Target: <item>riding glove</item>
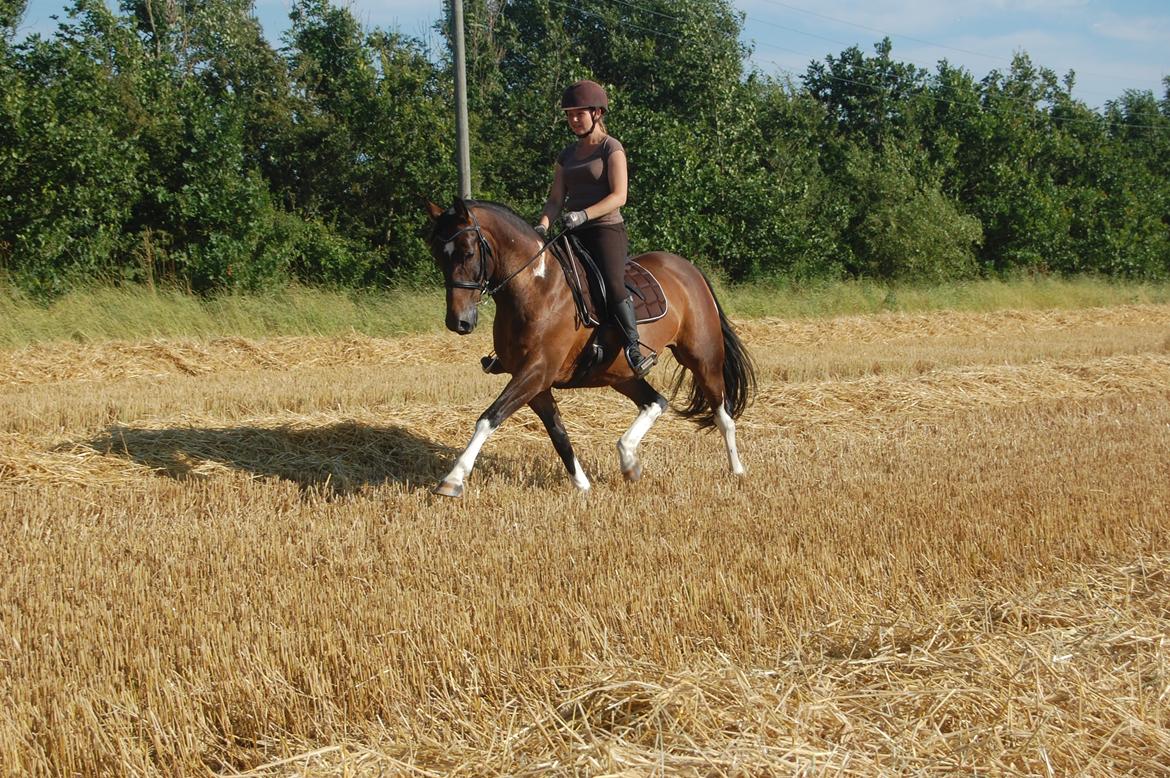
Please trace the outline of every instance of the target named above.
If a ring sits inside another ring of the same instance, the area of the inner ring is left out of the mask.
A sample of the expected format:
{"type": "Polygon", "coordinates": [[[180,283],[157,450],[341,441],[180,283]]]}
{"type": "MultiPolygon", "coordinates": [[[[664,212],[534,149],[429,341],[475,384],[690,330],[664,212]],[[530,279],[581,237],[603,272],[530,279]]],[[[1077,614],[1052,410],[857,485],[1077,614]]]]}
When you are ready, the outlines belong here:
{"type": "Polygon", "coordinates": [[[568,229],[574,229],[586,223],[588,219],[584,210],[578,211],[569,211],[564,214],[562,218],[565,225],[568,229]]]}
{"type": "Polygon", "coordinates": [[[537,223],[534,227],[537,233],[543,237],[547,237],[547,227],[542,223],[537,223]]]}

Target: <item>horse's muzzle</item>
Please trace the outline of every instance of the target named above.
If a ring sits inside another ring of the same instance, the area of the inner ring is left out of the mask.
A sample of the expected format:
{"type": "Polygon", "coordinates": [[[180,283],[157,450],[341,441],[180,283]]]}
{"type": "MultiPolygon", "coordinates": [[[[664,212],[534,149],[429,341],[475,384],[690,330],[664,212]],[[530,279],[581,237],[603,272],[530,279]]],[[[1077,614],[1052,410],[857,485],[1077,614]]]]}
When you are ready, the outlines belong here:
{"type": "Polygon", "coordinates": [[[478,312],[477,308],[473,308],[468,311],[458,315],[450,311],[446,318],[446,325],[449,330],[458,334],[463,335],[471,333],[477,325],[478,316],[478,312]]]}

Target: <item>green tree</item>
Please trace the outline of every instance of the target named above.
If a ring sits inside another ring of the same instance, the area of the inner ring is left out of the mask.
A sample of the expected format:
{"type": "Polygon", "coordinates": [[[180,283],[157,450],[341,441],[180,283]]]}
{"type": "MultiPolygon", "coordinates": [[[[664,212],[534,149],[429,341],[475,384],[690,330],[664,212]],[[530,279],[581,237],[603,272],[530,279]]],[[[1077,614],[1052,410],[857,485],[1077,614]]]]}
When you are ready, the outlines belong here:
{"type": "Polygon", "coordinates": [[[120,269],[118,259],[130,249],[125,227],[130,218],[142,158],[126,125],[123,95],[115,78],[119,59],[128,44],[108,10],[95,0],[80,0],[71,12],[79,19],[52,41],[36,37],[13,47],[4,44],[5,59],[0,78],[5,82],[0,121],[5,130],[0,145],[0,195],[5,207],[0,210],[0,261],[11,277],[38,295],[54,295],[81,278],[118,276],[120,269]]]}
{"type": "Polygon", "coordinates": [[[983,223],[985,241],[979,257],[983,269],[999,272],[1010,270],[1048,271],[1070,266],[1073,254],[1070,235],[1071,215],[1064,194],[1054,177],[1053,160],[1057,145],[1044,106],[1061,96],[1059,81],[1051,71],[1036,68],[1025,54],[1016,56],[1009,74],[994,71],[981,81],[984,116],[966,133],[959,154],[964,174],[965,205],[983,223]]]}
{"type": "Polygon", "coordinates": [[[28,0],[0,0],[0,45],[10,43],[24,14],[28,0]]]}
{"type": "Polygon", "coordinates": [[[347,282],[429,273],[430,265],[420,234],[423,222],[418,196],[439,191],[453,173],[451,93],[417,40],[382,31],[365,34],[349,11],[322,0],[307,0],[295,4],[287,40],[295,120],[275,153],[282,173],[272,182],[285,203],[309,221],[325,225],[352,245],[356,263],[344,270],[311,260],[298,268],[310,278],[325,274],[328,280],[347,282]]]}
{"type": "Polygon", "coordinates": [[[876,278],[937,282],[971,277],[976,271],[975,250],[982,241],[982,227],[978,220],[959,211],[955,203],[936,186],[914,176],[903,158],[904,152],[890,145],[880,150],[852,147],[842,183],[853,193],[853,217],[847,234],[852,250],[853,264],[848,269],[855,275],[876,278]]]}
{"type": "Polygon", "coordinates": [[[920,99],[926,92],[926,71],[915,66],[897,62],[891,57],[892,43],[886,38],[874,45],[876,56],[866,57],[857,46],[848,48],[838,56],[827,55],[824,62],[811,62],[803,78],[804,85],[812,97],[826,107],[826,119],[838,133],[854,142],[865,142],[874,147],[900,138],[902,142],[915,142],[919,125],[919,115],[926,101],[920,99]]]}
{"type": "MultiPolygon", "coordinates": [[[[1018,271],[1089,272],[1148,277],[1170,275],[1170,93],[1127,92],[1098,113],[1073,98],[1074,74],[1059,78],[1021,53],[1008,71],[978,78],[943,61],[934,73],[895,60],[888,39],[866,55],[857,46],[810,64],[798,86],[742,70],[741,16],[727,0],[608,2],[584,6],[547,0],[466,0],[475,192],[535,216],[548,190],[555,154],[570,141],[558,101],[564,85],[584,76],[604,83],[612,98],[609,129],[627,145],[632,180],[626,212],[634,250],[671,249],[733,279],[851,275],[929,279],[1018,271]]],[[[46,296],[93,278],[129,281],[168,278],[202,291],[280,283],[291,276],[310,283],[357,285],[397,278],[433,278],[417,197],[454,194],[451,63],[406,35],[362,28],[349,10],[325,0],[297,0],[281,51],[265,42],[248,0],[120,0],[117,14],[99,0],[77,0],[56,35],[14,42],[25,0],[0,0],[0,267],[8,278],[46,296]]]]}

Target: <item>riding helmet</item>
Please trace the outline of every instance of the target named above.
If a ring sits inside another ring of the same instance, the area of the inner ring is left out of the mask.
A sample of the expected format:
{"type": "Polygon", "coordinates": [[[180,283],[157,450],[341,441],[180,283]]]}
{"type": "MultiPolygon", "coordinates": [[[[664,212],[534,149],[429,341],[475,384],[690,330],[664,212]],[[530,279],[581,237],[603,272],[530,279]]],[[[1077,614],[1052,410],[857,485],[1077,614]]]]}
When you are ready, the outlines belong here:
{"type": "Polygon", "coordinates": [[[608,109],[608,97],[603,87],[591,80],[581,80],[574,83],[565,89],[562,96],[561,105],[563,110],[579,108],[597,108],[608,109]]]}

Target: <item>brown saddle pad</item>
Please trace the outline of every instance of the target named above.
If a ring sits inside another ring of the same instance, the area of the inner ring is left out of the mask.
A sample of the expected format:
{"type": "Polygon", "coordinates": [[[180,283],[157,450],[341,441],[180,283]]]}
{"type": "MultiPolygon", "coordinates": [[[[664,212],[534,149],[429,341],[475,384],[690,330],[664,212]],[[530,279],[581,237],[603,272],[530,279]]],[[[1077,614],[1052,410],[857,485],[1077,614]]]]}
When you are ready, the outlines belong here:
{"type": "MultiPolygon", "coordinates": [[[[577,301],[578,313],[586,327],[597,327],[605,316],[599,316],[595,290],[602,281],[587,274],[586,267],[571,245],[566,242],[560,251],[555,252],[577,301]]],[[[641,324],[655,321],[663,317],[668,309],[668,302],[660,284],[650,271],[631,259],[626,265],[625,284],[633,299],[637,323],[641,324]]]]}

